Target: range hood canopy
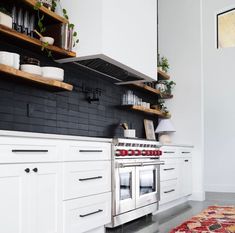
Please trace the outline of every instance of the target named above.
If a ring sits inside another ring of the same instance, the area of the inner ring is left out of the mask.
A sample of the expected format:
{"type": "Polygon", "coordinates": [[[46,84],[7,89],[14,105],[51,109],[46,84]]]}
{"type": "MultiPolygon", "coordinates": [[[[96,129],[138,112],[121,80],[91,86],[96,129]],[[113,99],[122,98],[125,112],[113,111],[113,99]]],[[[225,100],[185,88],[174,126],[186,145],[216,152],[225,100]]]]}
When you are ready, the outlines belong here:
{"type": "Polygon", "coordinates": [[[104,77],[111,78],[114,82],[115,84],[119,85],[146,81],[147,77],[143,74],[134,70],[129,67],[114,60],[104,55],[97,55],[95,56],[91,56],[79,58],[69,58],[58,60],[57,61],[57,62],[62,63],[72,63],[100,74],[106,76],[104,77]]]}

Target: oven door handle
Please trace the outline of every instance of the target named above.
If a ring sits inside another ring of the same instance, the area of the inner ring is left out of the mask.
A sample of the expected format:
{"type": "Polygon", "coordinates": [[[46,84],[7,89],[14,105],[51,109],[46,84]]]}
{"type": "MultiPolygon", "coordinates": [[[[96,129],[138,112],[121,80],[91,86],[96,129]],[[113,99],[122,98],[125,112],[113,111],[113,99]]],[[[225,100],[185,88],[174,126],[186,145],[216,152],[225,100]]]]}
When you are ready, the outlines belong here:
{"type": "Polygon", "coordinates": [[[141,167],[142,165],[142,163],[118,163],[117,167],[119,168],[134,167],[141,167]]]}
{"type": "Polygon", "coordinates": [[[119,168],[134,167],[142,167],[147,166],[160,165],[164,165],[164,163],[162,162],[155,163],[149,162],[151,163],[140,162],[142,163],[119,163],[118,166],[119,168]]]}
{"type": "Polygon", "coordinates": [[[143,163],[142,166],[146,166],[159,165],[165,165],[165,163],[161,162],[157,162],[159,163],[143,163]]]}

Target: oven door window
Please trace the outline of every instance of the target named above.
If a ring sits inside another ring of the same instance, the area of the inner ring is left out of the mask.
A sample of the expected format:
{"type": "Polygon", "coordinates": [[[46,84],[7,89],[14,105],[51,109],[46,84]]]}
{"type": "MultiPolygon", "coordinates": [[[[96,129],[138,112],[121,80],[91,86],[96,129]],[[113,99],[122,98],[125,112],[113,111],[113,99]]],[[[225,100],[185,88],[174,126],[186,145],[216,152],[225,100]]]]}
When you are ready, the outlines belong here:
{"type": "Polygon", "coordinates": [[[120,173],[120,200],[124,200],[132,198],[132,172],[128,172],[124,173],[120,173]]]}
{"type": "Polygon", "coordinates": [[[147,194],[156,192],[156,170],[152,170],[152,169],[150,170],[140,170],[139,173],[139,195],[141,196],[147,194]]]}

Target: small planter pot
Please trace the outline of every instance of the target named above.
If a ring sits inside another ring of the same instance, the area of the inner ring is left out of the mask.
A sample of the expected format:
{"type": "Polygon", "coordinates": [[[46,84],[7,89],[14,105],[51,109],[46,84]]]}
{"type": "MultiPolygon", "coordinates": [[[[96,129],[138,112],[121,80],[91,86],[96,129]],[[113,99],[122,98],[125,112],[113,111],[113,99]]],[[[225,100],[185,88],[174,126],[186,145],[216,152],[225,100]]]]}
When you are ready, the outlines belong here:
{"type": "Polygon", "coordinates": [[[11,17],[8,15],[4,13],[0,12],[0,24],[10,28],[12,28],[12,17],[11,17]]]}

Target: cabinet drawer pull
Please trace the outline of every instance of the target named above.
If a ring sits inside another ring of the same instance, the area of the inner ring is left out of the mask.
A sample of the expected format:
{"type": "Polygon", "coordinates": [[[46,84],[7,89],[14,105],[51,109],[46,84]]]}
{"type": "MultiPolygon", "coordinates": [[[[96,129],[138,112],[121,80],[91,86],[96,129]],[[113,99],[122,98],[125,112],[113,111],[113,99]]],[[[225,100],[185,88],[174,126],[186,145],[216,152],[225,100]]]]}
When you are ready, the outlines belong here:
{"type": "Polygon", "coordinates": [[[36,174],[38,172],[38,168],[34,168],[33,170],[36,174]]]}
{"type": "Polygon", "coordinates": [[[84,153],[89,153],[89,152],[93,153],[98,152],[96,153],[101,153],[104,151],[102,150],[79,150],[79,152],[84,153]]]}
{"type": "Polygon", "coordinates": [[[164,171],[168,171],[175,170],[175,168],[166,168],[168,169],[164,169],[164,171]]]}
{"type": "Polygon", "coordinates": [[[79,179],[79,181],[86,181],[98,179],[102,179],[104,177],[100,176],[96,176],[98,177],[93,177],[87,178],[79,179]]]}
{"type": "Polygon", "coordinates": [[[183,150],[182,154],[190,154],[192,152],[184,151],[183,150]]]}
{"type": "Polygon", "coordinates": [[[47,150],[17,150],[13,149],[12,152],[15,153],[33,153],[31,152],[40,153],[46,153],[49,151],[47,150]]]}
{"type": "Polygon", "coordinates": [[[176,152],[172,151],[164,151],[165,154],[174,154],[176,152]]]}
{"type": "Polygon", "coordinates": [[[80,215],[81,218],[85,217],[96,214],[104,211],[100,209],[94,212],[88,213],[89,214],[80,215]]]}
{"type": "Polygon", "coordinates": [[[175,191],[175,189],[172,189],[168,191],[163,192],[166,193],[164,194],[170,193],[175,191]]]}
{"type": "Polygon", "coordinates": [[[30,173],[30,169],[28,168],[26,168],[25,171],[26,173],[30,173]]]}
{"type": "Polygon", "coordinates": [[[189,160],[184,160],[185,162],[189,162],[189,160]]]}

